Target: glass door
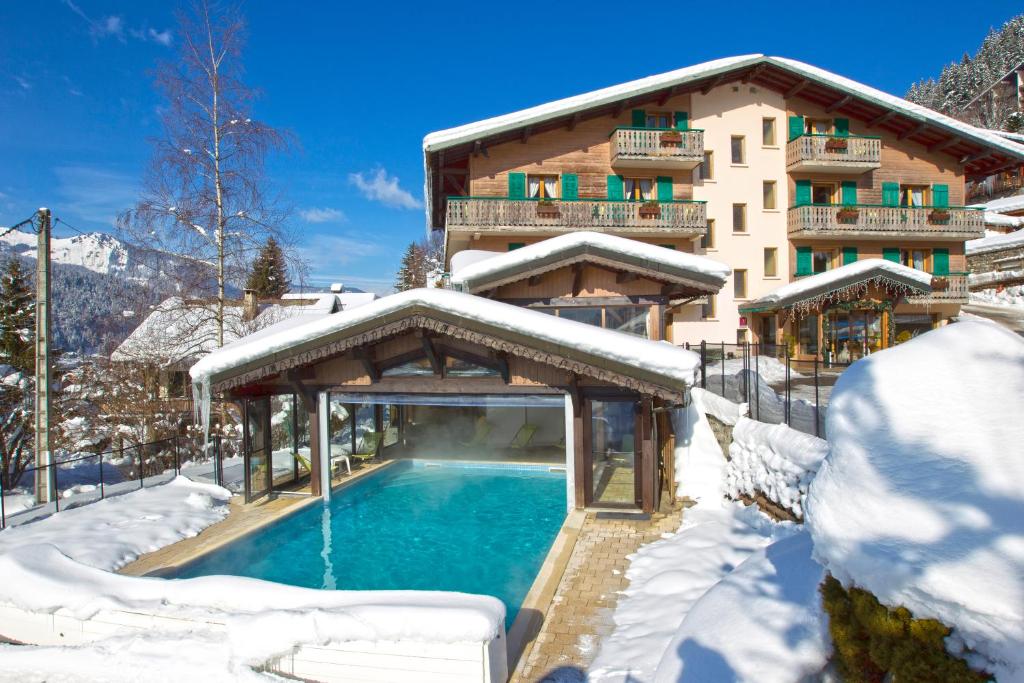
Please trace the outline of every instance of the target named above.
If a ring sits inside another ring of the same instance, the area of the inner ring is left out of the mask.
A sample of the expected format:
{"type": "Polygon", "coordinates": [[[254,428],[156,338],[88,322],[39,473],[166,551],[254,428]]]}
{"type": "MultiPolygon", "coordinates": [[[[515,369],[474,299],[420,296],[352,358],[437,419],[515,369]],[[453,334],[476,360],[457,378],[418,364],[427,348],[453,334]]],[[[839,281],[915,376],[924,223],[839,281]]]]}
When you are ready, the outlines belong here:
{"type": "Polygon", "coordinates": [[[639,504],[638,480],[637,475],[636,400],[603,400],[591,399],[590,406],[592,487],[591,502],[598,505],[609,505],[634,506],[639,504]]]}
{"type": "Polygon", "coordinates": [[[245,421],[245,439],[246,443],[245,460],[245,490],[247,502],[267,494],[271,488],[270,445],[269,433],[270,429],[270,398],[246,400],[245,421]]]}

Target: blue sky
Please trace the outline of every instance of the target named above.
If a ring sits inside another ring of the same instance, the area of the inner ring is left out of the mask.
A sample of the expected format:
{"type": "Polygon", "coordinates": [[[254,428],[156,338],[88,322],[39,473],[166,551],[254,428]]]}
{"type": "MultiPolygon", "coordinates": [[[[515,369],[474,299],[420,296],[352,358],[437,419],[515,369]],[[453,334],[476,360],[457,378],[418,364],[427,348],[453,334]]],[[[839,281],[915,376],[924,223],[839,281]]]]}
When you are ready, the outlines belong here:
{"type": "MultiPolygon", "coordinates": [[[[255,115],[296,135],[300,149],[270,162],[269,177],[296,210],[291,224],[309,260],[314,282],[342,281],[371,290],[387,291],[404,245],[423,236],[421,139],[425,133],[589,90],[723,56],[758,52],[797,58],[899,95],[918,77],[937,75],[942,65],[978,48],[985,34],[1024,9],[1016,2],[993,0],[969,5],[941,0],[926,3],[860,2],[848,12],[831,2],[819,20],[798,10],[807,3],[724,2],[654,5],[639,3],[510,3],[456,2],[286,3],[251,0],[243,7],[249,24],[247,83],[264,91],[255,115]],[[777,15],[765,18],[765,6],[777,15]]],[[[132,205],[150,153],[148,140],[159,133],[151,71],[159,60],[172,58],[177,44],[172,3],[89,0],[0,0],[0,226],[20,220],[42,205],[83,230],[109,230],[115,213],[132,205]]]]}

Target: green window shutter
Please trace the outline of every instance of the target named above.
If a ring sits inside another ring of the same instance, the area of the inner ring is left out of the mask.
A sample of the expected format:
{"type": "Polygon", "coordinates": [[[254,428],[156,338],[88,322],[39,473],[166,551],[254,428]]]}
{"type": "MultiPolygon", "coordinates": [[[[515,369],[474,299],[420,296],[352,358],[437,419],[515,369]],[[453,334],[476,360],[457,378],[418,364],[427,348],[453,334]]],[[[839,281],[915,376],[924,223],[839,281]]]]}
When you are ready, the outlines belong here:
{"type": "Polygon", "coordinates": [[[844,246],[842,249],[843,265],[854,263],[858,260],[858,249],[854,246],[844,246]]]}
{"type": "Polygon", "coordinates": [[[882,204],[885,206],[899,206],[899,184],[894,182],[882,182],[882,204]]]}
{"type": "Polygon", "coordinates": [[[809,246],[798,246],[796,249],[796,275],[799,276],[812,274],[812,248],[809,246]]]}
{"type": "Polygon", "coordinates": [[[607,178],[607,199],[615,201],[622,201],[624,198],[624,188],[623,177],[618,175],[609,175],[607,178]]]}
{"type": "Polygon", "coordinates": [[[672,244],[660,244],[661,247],[673,250],[676,250],[676,245],[672,244]]]}
{"type": "Polygon", "coordinates": [[[516,250],[524,247],[526,243],[520,242],[509,242],[507,246],[507,250],[510,251],[516,250]]]}
{"type": "Polygon", "coordinates": [[[508,197],[511,199],[524,199],[526,195],[526,177],[525,173],[512,172],[508,174],[508,197]]]}
{"type": "Polygon", "coordinates": [[[842,181],[841,186],[841,201],[842,205],[848,206],[857,205],[857,185],[856,181],[842,181]]]}
{"type": "Polygon", "coordinates": [[[671,202],[673,197],[672,177],[658,176],[656,181],[657,189],[657,200],[660,202],[671,202]]]}
{"type": "Polygon", "coordinates": [[[574,200],[578,199],[578,178],[576,174],[562,174],[562,199],[569,200],[574,200]]]}
{"type": "Polygon", "coordinates": [[[833,122],[836,136],[845,137],[849,136],[849,120],[845,118],[835,118],[833,122]]]}
{"type": "Polygon", "coordinates": [[[789,140],[796,139],[804,134],[804,118],[801,116],[790,116],[788,120],[789,124],[789,140]]]}
{"type": "Polygon", "coordinates": [[[678,111],[674,113],[675,119],[675,128],[678,130],[685,131],[689,130],[688,116],[688,112],[678,112],[678,111]]]}
{"type": "Polygon", "coordinates": [[[883,251],[883,258],[886,260],[897,263],[900,263],[900,249],[897,247],[884,247],[882,251],[883,251]]]}
{"type": "Polygon", "coordinates": [[[933,199],[932,203],[934,207],[944,208],[948,208],[949,204],[949,194],[948,185],[944,184],[935,184],[932,188],[933,199]]]}
{"type": "Polygon", "coordinates": [[[646,114],[644,110],[640,109],[633,109],[632,112],[632,127],[642,128],[646,127],[646,114]]]}
{"type": "Polygon", "coordinates": [[[949,248],[935,248],[933,251],[933,275],[940,276],[948,276],[950,272],[949,267],[949,248]]]}
{"type": "Polygon", "coordinates": [[[812,196],[811,189],[811,182],[808,178],[804,180],[796,180],[795,205],[798,206],[803,206],[810,205],[812,196]]]}

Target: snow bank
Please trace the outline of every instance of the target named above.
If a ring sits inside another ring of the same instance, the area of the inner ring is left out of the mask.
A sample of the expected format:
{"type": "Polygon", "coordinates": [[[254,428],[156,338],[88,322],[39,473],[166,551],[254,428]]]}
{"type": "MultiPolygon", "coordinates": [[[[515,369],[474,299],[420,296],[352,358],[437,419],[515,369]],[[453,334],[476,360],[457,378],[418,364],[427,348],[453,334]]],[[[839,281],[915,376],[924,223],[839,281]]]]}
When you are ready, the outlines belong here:
{"type": "Polygon", "coordinates": [[[808,534],[801,532],[757,550],[706,592],[688,611],[657,667],[655,681],[667,683],[690,681],[701,683],[715,681],[757,681],[761,683],[791,683],[819,673],[827,664],[831,648],[818,587],[824,576],[822,568],[811,557],[812,545],[808,534]]]}
{"type": "Polygon", "coordinates": [[[970,292],[970,303],[976,303],[994,305],[1024,306],[1024,285],[1016,285],[999,289],[993,288],[970,292]]]}
{"type": "Polygon", "coordinates": [[[675,479],[677,487],[676,496],[682,499],[718,504],[725,498],[724,475],[726,460],[708,420],[704,403],[707,392],[700,390],[691,390],[691,401],[687,407],[672,412],[673,432],[676,436],[675,458],[675,479]]]}
{"type": "Polygon", "coordinates": [[[828,442],[780,424],[772,425],[741,417],[733,430],[733,440],[729,448],[730,459],[726,468],[727,487],[730,493],[754,496],[760,491],[770,500],[798,515],[803,515],[803,502],[812,479],[828,450],[828,442]]]}
{"type": "Polygon", "coordinates": [[[183,539],[197,535],[200,531],[227,516],[230,493],[221,487],[194,482],[180,475],[166,484],[99,501],[83,507],[73,508],[31,523],[9,528],[0,533],[0,553],[10,552],[19,547],[38,544],[49,544],[57,547],[65,555],[88,566],[106,570],[118,569],[142,555],[183,539]]]}
{"type": "Polygon", "coordinates": [[[737,404],[709,391],[695,387],[691,391],[691,396],[696,395],[698,403],[705,414],[710,415],[727,425],[734,425],[744,416],[748,414],[748,405],[744,403],[737,404]]]}
{"type": "Polygon", "coordinates": [[[828,415],[829,453],[811,485],[806,504],[806,521],[814,540],[816,558],[846,586],[856,585],[873,592],[884,605],[904,605],[917,617],[933,617],[955,628],[951,644],[963,643],[985,658],[984,666],[1002,680],[1024,680],[1024,476],[1024,422],[1020,418],[1021,398],[1024,394],[1024,340],[1000,326],[968,321],[951,324],[859,361],[842,375],[834,390],[828,415]]]}

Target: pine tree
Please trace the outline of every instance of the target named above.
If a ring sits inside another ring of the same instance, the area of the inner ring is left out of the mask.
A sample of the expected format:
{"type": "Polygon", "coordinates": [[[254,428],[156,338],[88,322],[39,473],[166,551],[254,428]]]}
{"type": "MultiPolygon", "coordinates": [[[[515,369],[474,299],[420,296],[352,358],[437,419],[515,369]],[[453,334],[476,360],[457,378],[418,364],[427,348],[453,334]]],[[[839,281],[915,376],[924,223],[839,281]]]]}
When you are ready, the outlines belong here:
{"type": "Polygon", "coordinates": [[[26,373],[34,373],[34,333],[35,317],[33,292],[23,272],[20,262],[15,258],[5,263],[0,279],[0,362],[26,373]]]}
{"type": "Polygon", "coordinates": [[[288,291],[288,280],[287,267],[283,253],[279,245],[273,237],[269,237],[265,245],[253,263],[252,268],[246,283],[246,289],[254,289],[258,298],[279,298],[288,291]]]}
{"type": "Polygon", "coordinates": [[[399,270],[396,275],[395,290],[402,291],[426,286],[426,256],[422,247],[415,242],[409,244],[402,258],[399,270]]]}

